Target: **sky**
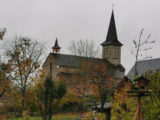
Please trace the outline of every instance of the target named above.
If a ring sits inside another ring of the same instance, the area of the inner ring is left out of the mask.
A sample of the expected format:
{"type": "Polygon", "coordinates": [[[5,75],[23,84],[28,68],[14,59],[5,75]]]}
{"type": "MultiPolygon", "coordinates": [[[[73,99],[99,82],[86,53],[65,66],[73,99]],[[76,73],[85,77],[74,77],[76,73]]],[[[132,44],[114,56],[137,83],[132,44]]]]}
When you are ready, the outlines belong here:
{"type": "MultiPolygon", "coordinates": [[[[160,39],[160,13],[159,15],[160,7],[160,0],[0,0],[0,28],[7,28],[7,32],[4,39],[10,39],[16,35],[28,36],[41,42],[44,42],[47,49],[44,56],[46,57],[52,51],[51,47],[55,44],[54,43],[57,36],[59,44],[61,47],[61,53],[65,54],[69,54],[68,46],[71,40],[93,40],[97,47],[99,47],[101,53],[101,48],[100,44],[105,40],[107,33],[112,10],[113,7],[115,18],[117,31],[119,42],[123,43],[121,57],[121,63],[126,69],[126,74],[133,65],[135,61],[135,56],[131,55],[131,51],[134,47],[133,40],[137,40],[140,32],[143,27],[144,33],[142,37],[144,40],[151,32],[151,39],[156,39],[156,44],[153,45],[151,50],[144,54],[146,54],[155,58],[159,58],[160,44],[159,37],[160,39]],[[112,8],[112,3],[114,5],[112,8]]],[[[0,44],[2,44],[2,40],[0,44]]]]}

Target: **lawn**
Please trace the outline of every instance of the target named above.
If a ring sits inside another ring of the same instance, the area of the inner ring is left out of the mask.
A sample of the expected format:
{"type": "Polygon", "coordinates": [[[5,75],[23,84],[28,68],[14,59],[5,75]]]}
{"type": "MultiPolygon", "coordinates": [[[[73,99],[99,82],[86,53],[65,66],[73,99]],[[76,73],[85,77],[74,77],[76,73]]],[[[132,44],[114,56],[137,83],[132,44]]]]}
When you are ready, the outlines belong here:
{"type": "MultiPolygon", "coordinates": [[[[52,120],[78,120],[78,115],[66,114],[57,114],[53,116],[52,120]]],[[[25,120],[41,120],[41,117],[26,117],[26,119],[25,120]]],[[[25,119],[23,118],[9,118],[6,120],[23,120],[25,119]]]]}

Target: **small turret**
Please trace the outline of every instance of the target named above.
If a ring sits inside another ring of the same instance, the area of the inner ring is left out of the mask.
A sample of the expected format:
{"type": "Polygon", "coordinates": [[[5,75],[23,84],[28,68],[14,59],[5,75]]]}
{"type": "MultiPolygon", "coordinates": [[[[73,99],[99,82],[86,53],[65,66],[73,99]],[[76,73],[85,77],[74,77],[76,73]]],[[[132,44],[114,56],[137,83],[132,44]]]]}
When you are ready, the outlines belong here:
{"type": "Polygon", "coordinates": [[[51,48],[53,49],[53,53],[60,53],[60,49],[62,48],[58,45],[58,39],[56,37],[55,45],[51,48]]]}

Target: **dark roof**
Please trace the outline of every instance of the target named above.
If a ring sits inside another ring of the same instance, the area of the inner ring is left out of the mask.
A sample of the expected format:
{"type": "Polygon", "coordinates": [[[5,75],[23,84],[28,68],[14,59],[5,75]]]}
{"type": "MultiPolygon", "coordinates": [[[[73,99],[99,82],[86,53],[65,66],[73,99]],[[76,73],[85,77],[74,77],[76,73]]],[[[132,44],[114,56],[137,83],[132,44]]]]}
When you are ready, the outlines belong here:
{"type": "Polygon", "coordinates": [[[55,45],[51,48],[56,49],[61,49],[61,48],[58,44],[58,39],[56,37],[55,45]]]}
{"type": "Polygon", "coordinates": [[[122,43],[119,41],[118,40],[116,28],[114,16],[114,13],[112,9],[112,13],[109,26],[107,35],[106,40],[100,45],[104,46],[109,45],[122,46],[122,43]]]}
{"type": "MultiPolygon", "coordinates": [[[[113,64],[109,62],[105,59],[96,58],[86,57],[72,55],[62,54],[49,53],[57,60],[55,61],[59,64],[58,65],[62,66],[67,67],[79,68],[80,67],[83,60],[85,61],[89,60],[87,61],[94,61],[92,62],[96,61],[94,62],[99,61],[104,62],[104,61],[108,62],[108,63],[113,65],[113,64]]],[[[117,65],[117,67],[121,70],[119,71],[123,71],[124,72],[125,70],[123,66],[121,65],[117,65]]]]}
{"type": "MultiPolygon", "coordinates": [[[[137,71],[138,76],[139,75],[143,75],[145,72],[150,71],[154,72],[156,70],[160,69],[160,58],[155,58],[157,59],[153,59],[147,60],[137,61],[137,69],[136,67],[137,71]]],[[[127,73],[128,78],[133,79],[133,78],[135,71],[135,64],[128,73],[128,75],[127,73]]]]}
{"type": "Polygon", "coordinates": [[[82,60],[101,60],[103,59],[95,58],[85,57],[72,55],[62,54],[58,54],[50,53],[56,60],[59,65],[62,66],[68,67],[79,68],[81,64],[80,64],[82,60]]]}

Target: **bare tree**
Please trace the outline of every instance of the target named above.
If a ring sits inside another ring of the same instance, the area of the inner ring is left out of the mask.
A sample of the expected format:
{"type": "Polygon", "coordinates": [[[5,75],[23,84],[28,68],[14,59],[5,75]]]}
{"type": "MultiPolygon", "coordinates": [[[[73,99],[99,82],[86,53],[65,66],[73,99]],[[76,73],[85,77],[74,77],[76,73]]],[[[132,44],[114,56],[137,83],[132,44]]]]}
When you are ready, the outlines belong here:
{"type": "Polygon", "coordinates": [[[90,84],[93,84],[97,89],[97,94],[99,95],[101,104],[101,111],[104,111],[104,105],[106,101],[106,99],[110,96],[113,91],[114,88],[118,81],[113,77],[115,74],[115,70],[116,70],[114,66],[110,64],[106,61],[105,60],[103,61],[99,61],[92,63],[90,63],[89,71],[90,71],[88,75],[89,76],[89,80],[90,84]]]}
{"type": "Polygon", "coordinates": [[[22,107],[22,112],[24,111],[25,105],[26,91],[30,86],[33,82],[32,76],[33,78],[33,76],[37,71],[40,66],[40,58],[43,52],[43,48],[44,48],[42,44],[41,44],[36,41],[31,40],[30,38],[24,37],[18,37],[18,36],[14,38],[9,45],[9,49],[8,47],[6,50],[8,61],[8,63],[11,67],[11,71],[10,76],[9,76],[12,81],[14,81],[15,84],[19,90],[22,98],[20,99],[22,99],[21,103],[22,107]]]}
{"type": "MultiPolygon", "coordinates": [[[[11,85],[11,82],[8,77],[8,73],[10,72],[10,66],[9,66],[5,63],[0,60],[0,97],[2,97],[6,91],[10,89],[11,85]]],[[[6,28],[0,28],[0,40],[3,40],[3,38],[6,32],[6,28]]]]}
{"type": "Polygon", "coordinates": [[[98,55],[99,49],[97,48],[96,47],[93,41],[89,40],[91,41],[87,40],[83,41],[83,40],[76,41],[72,40],[70,43],[69,47],[68,48],[70,52],[74,55],[80,56],[93,57],[97,57],[98,55]]]}
{"type": "Polygon", "coordinates": [[[6,32],[6,28],[2,28],[4,29],[0,29],[0,40],[3,40],[3,36],[4,36],[6,32]]]}
{"type": "Polygon", "coordinates": [[[143,39],[143,36],[142,38],[144,31],[144,29],[142,29],[139,34],[139,38],[137,40],[133,40],[134,46],[134,50],[131,51],[131,54],[135,56],[136,63],[135,61],[134,75],[137,75],[138,74],[137,69],[137,61],[143,59],[148,59],[152,58],[152,56],[148,56],[145,54],[144,56],[145,51],[146,53],[147,51],[152,49],[152,47],[150,45],[155,43],[155,40],[151,40],[150,37],[151,39],[151,34],[148,34],[147,38],[143,39]]]}

